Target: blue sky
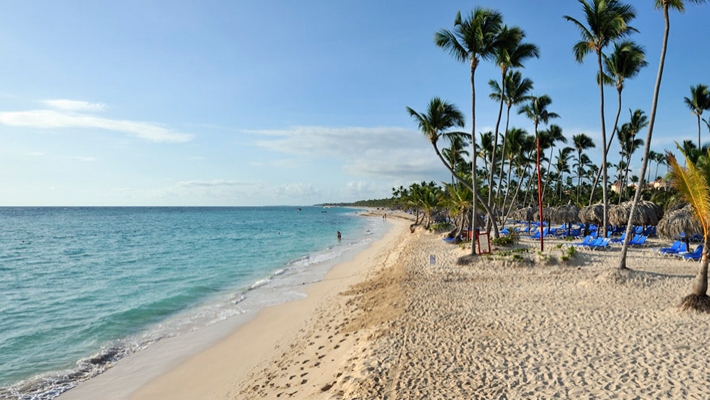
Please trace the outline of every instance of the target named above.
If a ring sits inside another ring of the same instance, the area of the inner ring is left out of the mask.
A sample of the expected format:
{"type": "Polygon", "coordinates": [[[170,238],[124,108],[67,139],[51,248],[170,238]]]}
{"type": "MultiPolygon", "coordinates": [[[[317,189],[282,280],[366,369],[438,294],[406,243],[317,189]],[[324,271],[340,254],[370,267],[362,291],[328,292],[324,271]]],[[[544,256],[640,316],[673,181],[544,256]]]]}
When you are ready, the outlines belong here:
{"type": "MultiPolygon", "coordinates": [[[[405,110],[407,106],[423,112],[430,98],[439,96],[457,105],[470,118],[469,68],[434,45],[433,36],[438,29],[452,29],[457,10],[468,13],[476,6],[495,8],[503,14],[506,23],[524,28],[528,41],[540,46],[541,58],[527,61],[523,74],[535,82],[534,95],[548,94],[553,100],[550,109],[563,117],[555,121],[569,139],[582,131],[596,140],[599,148],[588,153],[593,160],[600,160],[599,98],[593,57],[576,64],[571,49],[580,34],[562,15],[582,18],[580,4],[571,0],[428,1],[130,1],[47,1],[7,2],[0,17],[0,165],[0,205],[298,205],[388,197],[392,187],[423,180],[447,181],[447,174],[405,110]]],[[[673,149],[673,141],[697,138],[696,120],[682,102],[692,84],[710,84],[710,58],[703,33],[710,18],[710,5],[689,5],[685,14],[673,13],[669,47],[652,149],[673,149]]],[[[649,112],[663,33],[663,16],[649,0],[632,2],[637,12],[632,39],[645,46],[649,66],[625,86],[621,124],[632,107],[649,112]]],[[[477,132],[493,129],[498,105],[489,99],[488,79],[500,79],[497,68],[484,62],[477,72],[477,132]]],[[[608,126],[612,124],[617,105],[615,90],[606,88],[608,126]]],[[[510,124],[532,131],[532,123],[516,114],[510,124]]],[[[616,142],[611,150],[610,163],[618,161],[616,142]]],[[[640,169],[640,150],[632,161],[632,168],[640,169]]],[[[710,135],[703,125],[703,142],[710,135]]]]}

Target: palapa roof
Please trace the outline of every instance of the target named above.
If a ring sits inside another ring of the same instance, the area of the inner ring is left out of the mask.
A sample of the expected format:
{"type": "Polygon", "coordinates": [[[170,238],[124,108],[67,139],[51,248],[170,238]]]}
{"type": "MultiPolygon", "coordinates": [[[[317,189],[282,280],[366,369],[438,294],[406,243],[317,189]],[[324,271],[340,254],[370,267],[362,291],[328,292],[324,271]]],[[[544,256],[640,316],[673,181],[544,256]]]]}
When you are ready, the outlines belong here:
{"type": "MultiPolygon", "coordinates": [[[[550,208],[543,208],[543,217],[545,221],[549,221],[551,219],[552,209],[550,208]]],[[[540,221],[539,208],[535,207],[534,216],[534,220],[539,222],[540,221]]]]}
{"type": "Polygon", "coordinates": [[[523,208],[516,210],[512,212],[512,218],[519,220],[529,221],[533,221],[534,219],[534,208],[532,207],[526,207],[528,208],[523,208]]]}
{"type": "Polygon", "coordinates": [[[702,226],[695,214],[695,212],[691,205],[686,205],[685,207],[667,212],[657,225],[657,233],[667,238],[673,239],[678,238],[682,232],[686,235],[703,234],[702,226]]]}
{"type": "MultiPolygon", "coordinates": [[[[650,201],[640,200],[637,205],[632,218],[632,224],[637,225],[657,225],[663,215],[663,211],[661,207],[650,201]]],[[[627,225],[633,202],[629,201],[609,207],[609,222],[613,225],[627,225]]]]}
{"type": "Polygon", "coordinates": [[[569,204],[561,206],[552,209],[552,223],[566,223],[568,224],[580,222],[579,213],[580,209],[576,205],[572,204],[569,204]]]}
{"type": "Polygon", "coordinates": [[[597,224],[603,224],[603,205],[600,203],[592,205],[584,207],[580,210],[578,214],[580,221],[584,223],[597,224]]]}

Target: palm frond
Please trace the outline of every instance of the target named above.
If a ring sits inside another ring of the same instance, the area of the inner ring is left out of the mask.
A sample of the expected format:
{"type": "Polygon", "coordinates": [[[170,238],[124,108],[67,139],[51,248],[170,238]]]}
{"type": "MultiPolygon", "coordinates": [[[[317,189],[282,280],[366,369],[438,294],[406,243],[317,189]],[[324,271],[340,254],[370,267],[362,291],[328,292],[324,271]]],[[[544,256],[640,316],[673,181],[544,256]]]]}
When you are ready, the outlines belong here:
{"type": "Polygon", "coordinates": [[[681,167],[672,153],[668,152],[666,156],[671,170],[672,180],[672,185],[688,203],[690,203],[695,211],[703,227],[704,234],[708,235],[708,221],[710,218],[710,189],[703,173],[695,166],[693,162],[686,157],[687,168],[681,167]]]}

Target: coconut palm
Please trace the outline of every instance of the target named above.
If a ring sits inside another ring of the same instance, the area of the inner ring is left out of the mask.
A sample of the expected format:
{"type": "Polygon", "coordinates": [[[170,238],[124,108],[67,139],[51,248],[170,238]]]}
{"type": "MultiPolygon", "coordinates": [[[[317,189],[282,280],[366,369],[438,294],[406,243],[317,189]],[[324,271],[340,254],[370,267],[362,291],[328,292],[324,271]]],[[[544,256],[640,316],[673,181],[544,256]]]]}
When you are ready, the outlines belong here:
{"type": "Polygon", "coordinates": [[[678,163],[672,153],[668,152],[666,156],[671,169],[673,187],[678,190],[683,199],[691,205],[702,226],[704,237],[704,247],[700,267],[692,286],[692,294],[685,297],[681,304],[681,309],[692,309],[700,311],[710,312],[710,299],[707,295],[708,277],[708,264],[710,248],[710,152],[700,159],[697,164],[686,158],[687,168],[682,168],[678,163]]]}
{"type": "MultiPolygon", "coordinates": [[[[580,64],[589,53],[595,52],[597,57],[598,73],[599,78],[603,75],[602,60],[602,51],[611,43],[636,30],[627,24],[635,17],[635,12],[632,6],[624,4],[616,0],[591,0],[591,4],[584,0],[578,0],[582,7],[585,18],[586,25],[574,18],[567,16],[563,17],[574,24],[580,32],[582,38],[573,47],[575,58],[580,64]]],[[[600,78],[598,82],[600,90],[600,111],[602,142],[602,181],[604,213],[603,231],[605,233],[608,225],[607,210],[607,168],[606,151],[607,141],[604,111],[604,84],[600,78]]]]}
{"type": "MultiPolygon", "coordinates": [[[[476,152],[476,112],[475,72],[481,60],[489,60],[494,58],[496,49],[507,44],[510,37],[500,37],[502,26],[502,15],[496,11],[480,7],[476,7],[465,19],[459,10],[454,21],[454,31],[443,29],[435,33],[435,42],[438,46],[447,51],[457,60],[463,62],[470,62],[470,76],[472,95],[472,117],[471,121],[472,155],[472,184],[473,197],[472,220],[475,220],[478,195],[477,189],[476,152]]],[[[475,255],[475,245],[472,245],[472,255],[475,255]]],[[[498,233],[494,222],[495,234],[498,233]]],[[[489,218],[493,214],[488,210],[489,218]]]]}
{"type": "MultiPolygon", "coordinates": [[[[617,130],[622,106],[622,92],[625,86],[626,80],[635,77],[640,71],[644,67],[648,64],[645,59],[645,52],[642,47],[630,41],[625,41],[618,43],[614,43],[614,48],[612,53],[608,56],[603,54],[605,71],[599,78],[606,84],[615,86],[617,93],[617,100],[618,105],[612,132],[608,141],[606,149],[607,156],[617,130]]],[[[597,184],[601,176],[598,175],[592,189],[590,196],[590,204],[591,204],[597,184]]]]}
{"type": "Polygon", "coordinates": [[[420,130],[431,143],[437,155],[440,159],[453,175],[455,175],[453,168],[444,158],[438,148],[438,142],[449,129],[456,127],[463,127],[465,124],[463,113],[454,105],[443,100],[440,98],[436,97],[431,99],[428,105],[427,112],[421,114],[407,106],[408,113],[417,123],[420,130]]]}
{"type": "Polygon", "coordinates": [[[518,128],[512,128],[505,138],[508,151],[503,155],[509,164],[506,187],[508,188],[503,200],[503,207],[507,203],[510,192],[512,172],[515,166],[517,170],[518,183],[510,204],[514,204],[522,184],[526,169],[531,161],[524,156],[534,149],[534,138],[528,134],[525,130],[518,128]]]}
{"type": "MultiPolygon", "coordinates": [[[[532,80],[523,77],[519,71],[509,71],[505,76],[503,83],[503,87],[501,87],[494,80],[488,81],[492,91],[490,97],[497,101],[499,95],[503,97],[507,107],[506,114],[506,121],[505,130],[503,136],[503,146],[502,153],[504,158],[507,151],[508,142],[507,137],[509,130],[510,111],[512,106],[521,104],[529,99],[529,94],[533,88],[533,84],[532,80]]],[[[504,165],[504,161],[500,167],[499,176],[503,177],[504,165]]],[[[496,193],[501,194],[501,180],[499,180],[496,193]]]]}
{"type": "MultiPolygon", "coordinates": [[[[662,45],[659,66],[652,100],[652,104],[649,121],[640,176],[645,176],[647,166],[649,158],[650,149],[660,90],[670,29],[670,23],[669,10],[673,9],[683,13],[685,9],[683,0],[655,0],[655,7],[663,11],[665,25],[662,45]]],[[[631,234],[632,225],[627,223],[626,238],[623,244],[618,266],[619,269],[626,269],[626,257],[628,249],[628,241],[631,234]]],[[[636,207],[644,184],[637,185],[632,207],[636,207]]],[[[686,0],[695,3],[704,3],[706,0],[686,0]]]]}
{"type": "MultiPolygon", "coordinates": [[[[493,91],[490,96],[494,100],[499,101],[499,110],[494,132],[495,133],[491,163],[494,169],[496,163],[496,155],[498,147],[498,137],[504,102],[506,101],[506,77],[511,68],[519,68],[523,67],[523,61],[530,58],[535,58],[539,57],[539,50],[536,45],[522,42],[525,37],[524,31],[518,27],[509,28],[506,26],[501,30],[500,37],[509,37],[502,46],[498,46],[495,50],[495,62],[501,70],[501,82],[500,86],[494,81],[488,81],[493,91]]],[[[494,174],[492,169],[490,173],[489,186],[490,190],[488,200],[489,204],[493,204],[494,191],[492,191],[494,174]]],[[[499,188],[502,178],[502,164],[499,179],[499,188]]],[[[505,137],[503,141],[505,148],[505,137]]]]}
{"type": "MultiPolygon", "coordinates": [[[[567,139],[562,132],[562,128],[555,124],[551,124],[547,130],[540,132],[541,144],[541,149],[550,149],[550,154],[547,158],[547,170],[550,172],[553,155],[554,148],[556,143],[559,142],[567,143],[567,139]]],[[[545,182],[543,189],[543,202],[545,192],[550,179],[545,182]]]]}
{"type": "Polygon", "coordinates": [[[665,155],[662,153],[656,153],[655,158],[655,159],[650,158],[650,151],[649,153],[649,159],[654,161],[657,163],[656,167],[656,171],[655,176],[658,177],[658,169],[659,165],[663,164],[665,165],[666,164],[665,155]]]}
{"type": "Polygon", "coordinates": [[[582,156],[582,152],[590,148],[594,148],[595,144],[591,138],[583,133],[573,136],[574,149],[575,148],[578,156],[577,159],[577,176],[578,180],[577,195],[577,203],[579,203],[579,192],[580,188],[582,167],[583,165],[581,158],[582,156]]]}
{"type": "Polygon", "coordinates": [[[472,191],[462,185],[445,184],[445,191],[446,195],[443,200],[444,205],[448,208],[451,216],[455,219],[459,219],[460,221],[448,236],[454,238],[454,243],[459,243],[465,226],[466,219],[466,211],[472,200],[472,191]]]}
{"type": "Polygon", "coordinates": [[[557,195],[561,200],[562,194],[562,182],[564,177],[564,173],[571,173],[569,162],[572,157],[571,153],[575,150],[570,147],[564,147],[566,148],[559,149],[558,153],[555,157],[555,162],[554,166],[558,176],[557,185],[557,195]]]}
{"type": "MultiPolygon", "coordinates": [[[[631,122],[623,124],[619,132],[618,138],[621,148],[621,153],[622,158],[625,158],[625,163],[627,167],[631,165],[631,158],[633,154],[639,147],[643,145],[643,140],[635,138],[638,131],[647,125],[647,119],[641,110],[637,110],[632,115],[631,122]]],[[[628,173],[628,168],[624,174],[622,181],[625,185],[627,183],[628,173]]],[[[619,203],[621,202],[622,192],[620,192],[620,199],[619,203]]]]}
{"type": "Polygon", "coordinates": [[[710,109],[710,91],[707,85],[700,84],[690,87],[691,97],[684,97],[684,101],[686,105],[691,111],[691,113],[697,117],[698,135],[698,148],[701,148],[701,127],[700,123],[703,110],[710,109]]]}
{"type": "MultiPolygon", "coordinates": [[[[559,115],[546,109],[552,102],[551,98],[545,94],[539,97],[532,97],[529,102],[519,109],[519,114],[524,114],[533,121],[536,140],[536,160],[538,192],[538,202],[540,221],[544,220],[544,214],[542,208],[542,190],[540,166],[541,147],[540,136],[538,131],[538,127],[540,123],[548,124],[549,119],[555,118],[559,118],[559,115]]],[[[542,235],[540,236],[541,251],[544,251],[544,243],[542,235]]]]}
{"type": "MultiPolygon", "coordinates": [[[[442,153],[446,160],[453,169],[455,173],[462,173],[462,167],[466,165],[464,157],[470,154],[465,148],[466,142],[465,144],[466,139],[461,135],[456,135],[449,138],[450,143],[449,147],[442,149],[442,153]]],[[[452,174],[452,185],[455,181],[455,174],[452,174]]]]}

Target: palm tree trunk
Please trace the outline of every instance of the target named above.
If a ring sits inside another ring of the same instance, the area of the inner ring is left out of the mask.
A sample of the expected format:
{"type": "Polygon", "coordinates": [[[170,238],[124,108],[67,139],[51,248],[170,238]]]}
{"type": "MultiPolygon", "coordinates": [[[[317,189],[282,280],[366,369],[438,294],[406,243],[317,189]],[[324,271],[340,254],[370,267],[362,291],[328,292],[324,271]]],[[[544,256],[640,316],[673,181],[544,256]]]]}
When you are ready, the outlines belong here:
{"type": "Polygon", "coordinates": [[[700,121],[701,117],[699,112],[697,115],[698,137],[698,149],[701,149],[701,126],[700,121]]]}
{"type": "MultiPolygon", "coordinates": [[[[477,210],[477,200],[478,194],[477,190],[476,155],[477,154],[476,147],[476,132],[475,130],[476,124],[475,103],[476,105],[475,87],[475,83],[474,79],[477,62],[474,56],[471,60],[471,78],[472,100],[472,132],[471,130],[472,140],[472,187],[473,197],[471,215],[472,215],[471,224],[473,232],[475,232],[475,225],[477,210]]],[[[471,255],[475,257],[476,253],[475,234],[472,238],[471,255]]]]}
{"type": "MultiPolygon", "coordinates": [[[[496,209],[493,202],[494,194],[494,183],[493,185],[494,177],[494,172],[496,165],[497,152],[498,140],[498,133],[502,116],[503,105],[504,101],[505,83],[505,70],[502,74],[501,87],[501,98],[499,106],[499,110],[494,132],[494,145],[492,151],[491,160],[491,164],[489,182],[489,190],[488,203],[492,210],[496,209]]],[[[494,216],[493,215],[489,215],[489,219],[493,220],[494,216]]],[[[502,179],[502,175],[500,175],[498,180],[502,179]]]]}
{"type": "Polygon", "coordinates": [[[544,243],[543,226],[544,218],[543,213],[542,192],[540,166],[540,155],[541,151],[540,140],[537,130],[537,122],[535,128],[537,156],[536,166],[537,170],[538,194],[539,219],[540,221],[540,252],[544,251],[544,243]]]}
{"type": "MultiPolygon", "coordinates": [[[[608,224],[608,201],[607,185],[608,181],[607,172],[607,156],[606,152],[607,148],[604,110],[604,86],[600,81],[599,85],[600,89],[600,113],[603,149],[602,153],[602,177],[603,205],[603,220],[602,237],[606,237],[606,235],[608,224]]],[[[598,66],[600,77],[603,72],[602,67],[602,55],[601,50],[597,50],[597,56],[598,66]]]]}
{"type": "MultiPolygon", "coordinates": [[[[641,172],[641,184],[637,186],[630,212],[630,216],[634,215],[643,185],[643,178],[645,175],[648,162],[653,131],[657,109],[657,105],[660,91],[670,27],[670,23],[668,9],[668,4],[664,2],[663,9],[665,24],[662,48],[654,91],[650,116],[646,139],[644,147],[644,153],[641,172]]],[[[618,265],[617,269],[628,269],[626,263],[628,245],[633,225],[630,217],[626,229],[626,236],[623,243],[618,265]]],[[[707,261],[702,261],[705,263],[704,278],[707,286],[707,261]]],[[[708,250],[704,248],[704,253],[708,250]]]]}
{"type": "MultiPolygon", "coordinates": [[[[507,144],[507,137],[509,125],[509,118],[511,106],[508,106],[507,109],[506,122],[505,129],[503,137],[503,146],[501,154],[502,156],[501,160],[501,164],[499,174],[499,180],[496,192],[496,196],[500,196],[501,189],[501,185],[504,169],[505,162],[506,158],[507,144]]],[[[512,162],[508,172],[510,175],[510,169],[512,169],[512,162]]],[[[503,206],[505,203],[505,199],[502,204],[503,206]]],[[[506,196],[507,198],[507,191],[506,196]]]]}
{"type": "MultiPolygon", "coordinates": [[[[607,145],[604,151],[607,156],[609,151],[611,146],[617,130],[618,121],[619,119],[622,106],[622,101],[621,90],[617,90],[618,96],[618,106],[613,129],[607,145]]],[[[602,172],[600,168],[597,174],[596,178],[593,185],[592,185],[589,203],[590,206],[592,204],[594,192],[600,178],[602,172]]]]}

